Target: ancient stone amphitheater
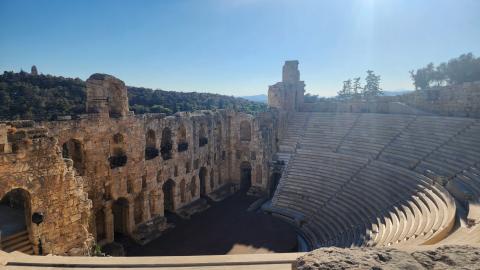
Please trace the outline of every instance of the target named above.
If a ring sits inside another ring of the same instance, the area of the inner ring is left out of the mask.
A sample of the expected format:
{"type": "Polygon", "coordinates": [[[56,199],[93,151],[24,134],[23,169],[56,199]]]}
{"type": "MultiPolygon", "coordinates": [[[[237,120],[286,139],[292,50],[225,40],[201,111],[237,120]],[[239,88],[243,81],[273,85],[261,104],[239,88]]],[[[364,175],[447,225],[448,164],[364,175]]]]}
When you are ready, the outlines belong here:
{"type": "MultiPolygon", "coordinates": [[[[121,232],[141,242],[151,241],[167,228],[166,211],[191,214],[199,210],[199,200],[221,200],[240,189],[264,199],[260,210],[292,225],[298,235],[298,252],[328,247],[353,248],[363,246],[365,254],[380,247],[393,247],[406,250],[419,249],[449,244],[480,244],[480,119],[480,83],[462,85],[460,89],[438,89],[434,94],[416,93],[406,97],[378,99],[374,101],[340,102],[323,106],[303,103],[304,84],[300,79],[297,61],[287,61],[283,69],[283,80],[269,87],[269,112],[253,116],[233,111],[207,111],[177,114],[173,116],[153,115],[134,116],[129,111],[124,83],[108,75],[95,74],[87,82],[87,114],[76,119],[38,123],[7,121],[0,126],[0,196],[17,203],[22,198],[27,219],[24,229],[1,238],[2,248],[10,253],[1,253],[7,269],[31,267],[85,267],[105,268],[140,267],[186,269],[292,269],[292,264],[302,253],[176,257],[110,258],[46,257],[22,255],[18,251],[33,254],[90,255],[93,243],[106,244],[114,241],[116,233],[121,232]]],[[[295,266],[301,268],[305,261],[298,261],[295,266]]]]}

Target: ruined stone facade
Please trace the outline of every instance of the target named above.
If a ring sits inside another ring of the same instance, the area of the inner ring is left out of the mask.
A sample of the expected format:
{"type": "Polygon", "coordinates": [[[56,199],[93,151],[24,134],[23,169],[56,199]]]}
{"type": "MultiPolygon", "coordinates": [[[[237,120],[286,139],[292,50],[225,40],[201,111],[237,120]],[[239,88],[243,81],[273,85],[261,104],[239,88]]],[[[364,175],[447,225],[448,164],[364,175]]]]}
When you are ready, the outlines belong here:
{"type": "Polygon", "coordinates": [[[282,81],[270,86],[268,90],[268,103],[270,107],[276,108],[288,111],[298,111],[303,105],[304,100],[305,84],[303,81],[300,81],[300,74],[298,68],[298,61],[294,60],[295,61],[286,61],[283,67],[282,76],[282,81]]]}
{"type": "MultiPolygon", "coordinates": [[[[255,194],[267,194],[274,191],[285,165],[293,163],[282,162],[279,140],[296,145],[297,135],[289,137],[287,124],[289,119],[294,134],[306,126],[300,123],[292,112],[303,111],[395,113],[418,114],[422,111],[411,111],[409,100],[382,98],[370,103],[358,102],[321,103],[311,104],[303,103],[304,84],[300,79],[297,61],[287,61],[283,68],[282,82],[269,87],[269,104],[272,110],[254,116],[229,110],[183,112],[170,116],[159,114],[135,115],[128,110],[127,89],[122,81],[110,75],[94,74],[87,81],[87,113],[74,120],[38,122],[22,121],[0,123],[0,200],[12,194],[22,193],[25,206],[24,212],[29,241],[34,245],[33,252],[46,254],[89,254],[95,244],[104,244],[115,241],[115,234],[125,234],[142,243],[156,236],[167,227],[165,215],[167,211],[179,213],[206,197],[215,200],[234,190],[242,189],[255,194]],[[33,223],[35,213],[44,218],[39,225],[33,223]]],[[[453,102],[452,88],[433,93],[428,92],[412,94],[419,108],[429,103],[453,102]]],[[[468,104],[479,104],[477,84],[472,84],[463,92],[466,98],[461,98],[464,110],[451,109],[457,112],[469,112],[468,116],[474,116],[468,104]]],[[[457,108],[452,105],[445,108],[457,108]]]]}
{"type": "MultiPolygon", "coordinates": [[[[32,123],[25,133],[43,130],[46,137],[35,141],[25,149],[12,150],[12,144],[6,134],[14,127],[3,124],[0,135],[0,144],[3,149],[0,171],[0,196],[16,188],[23,188],[28,191],[32,211],[43,211],[45,220],[38,230],[31,222],[27,221],[32,243],[38,244],[36,239],[42,239],[44,253],[64,254],[73,250],[86,255],[92,243],[104,244],[114,241],[116,232],[127,235],[140,242],[157,235],[166,228],[165,211],[177,212],[206,195],[215,199],[214,193],[223,190],[237,190],[243,188],[256,193],[266,193],[269,185],[269,164],[274,153],[279,127],[284,120],[283,114],[268,112],[255,116],[233,111],[224,110],[183,112],[170,116],[159,114],[136,115],[128,111],[127,90],[123,82],[109,75],[94,74],[87,81],[87,114],[73,120],[32,123]],[[42,168],[42,173],[38,173],[37,167],[42,168]]],[[[28,212],[27,219],[32,212],[28,212]]]]}
{"type": "Polygon", "coordinates": [[[0,124],[0,198],[5,198],[7,194],[22,193],[25,200],[25,220],[30,242],[34,245],[34,253],[39,253],[41,241],[43,253],[79,255],[88,253],[93,241],[88,230],[88,223],[91,217],[92,201],[86,196],[84,179],[76,174],[71,160],[64,160],[61,155],[61,150],[58,144],[57,138],[50,136],[44,128],[34,127],[33,122],[27,121],[0,124]],[[40,225],[33,224],[30,217],[35,213],[43,215],[44,219],[40,225]]]}

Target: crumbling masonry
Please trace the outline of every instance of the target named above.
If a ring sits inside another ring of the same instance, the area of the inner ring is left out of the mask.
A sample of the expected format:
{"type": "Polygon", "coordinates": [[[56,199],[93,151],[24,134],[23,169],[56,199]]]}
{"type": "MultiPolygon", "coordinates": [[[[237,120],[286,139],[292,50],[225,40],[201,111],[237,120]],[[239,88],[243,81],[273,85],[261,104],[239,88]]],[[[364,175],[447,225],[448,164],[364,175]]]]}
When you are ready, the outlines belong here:
{"type": "Polygon", "coordinates": [[[165,211],[177,212],[202,197],[208,196],[214,199],[223,193],[242,188],[257,193],[265,193],[269,184],[269,162],[274,154],[278,128],[282,121],[281,114],[270,112],[254,116],[233,111],[221,110],[189,112],[183,112],[170,116],[159,114],[135,115],[128,110],[127,89],[122,81],[110,75],[94,74],[87,81],[87,113],[74,120],[53,121],[36,123],[30,121],[3,123],[0,127],[0,198],[19,190],[24,193],[26,224],[29,239],[33,246],[33,253],[38,254],[41,241],[43,254],[87,254],[94,243],[102,244],[114,241],[116,233],[129,235],[140,242],[153,238],[166,227],[165,211]],[[38,226],[32,223],[31,217],[34,212],[43,215],[43,222],[38,226]]]}

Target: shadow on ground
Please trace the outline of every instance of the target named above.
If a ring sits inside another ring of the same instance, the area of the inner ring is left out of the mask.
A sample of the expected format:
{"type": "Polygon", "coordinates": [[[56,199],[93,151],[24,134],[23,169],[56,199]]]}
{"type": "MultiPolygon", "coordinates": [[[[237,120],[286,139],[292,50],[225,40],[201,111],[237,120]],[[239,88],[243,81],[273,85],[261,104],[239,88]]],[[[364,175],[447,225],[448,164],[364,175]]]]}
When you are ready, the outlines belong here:
{"type": "Polygon", "coordinates": [[[286,252],[296,251],[297,245],[296,233],[292,226],[281,220],[261,212],[248,212],[247,208],[258,198],[241,194],[236,194],[221,202],[212,204],[208,210],[192,216],[190,220],[183,220],[174,215],[167,215],[167,221],[175,223],[175,228],[166,231],[162,236],[143,246],[124,241],[126,256],[148,256],[213,255],[249,253],[286,252]]]}

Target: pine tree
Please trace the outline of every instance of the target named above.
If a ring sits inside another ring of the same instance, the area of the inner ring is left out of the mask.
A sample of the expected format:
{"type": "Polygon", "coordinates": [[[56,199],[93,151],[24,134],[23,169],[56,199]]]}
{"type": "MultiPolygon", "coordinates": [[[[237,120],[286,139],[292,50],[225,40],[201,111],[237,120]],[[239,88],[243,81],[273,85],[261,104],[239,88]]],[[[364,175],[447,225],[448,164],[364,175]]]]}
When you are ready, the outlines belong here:
{"type": "Polygon", "coordinates": [[[356,77],[358,78],[354,78],[353,85],[353,98],[357,100],[360,99],[361,95],[361,92],[363,88],[361,86],[361,81],[360,83],[361,77],[356,77]]]}
{"type": "Polygon", "coordinates": [[[342,99],[350,99],[352,96],[352,84],[351,79],[349,79],[343,82],[343,86],[342,90],[337,93],[339,98],[342,99]]]}
{"type": "Polygon", "coordinates": [[[373,70],[368,70],[367,73],[366,82],[365,86],[363,90],[363,95],[365,99],[370,100],[374,98],[383,94],[383,93],[380,87],[380,76],[375,75],[373,70]]]}

